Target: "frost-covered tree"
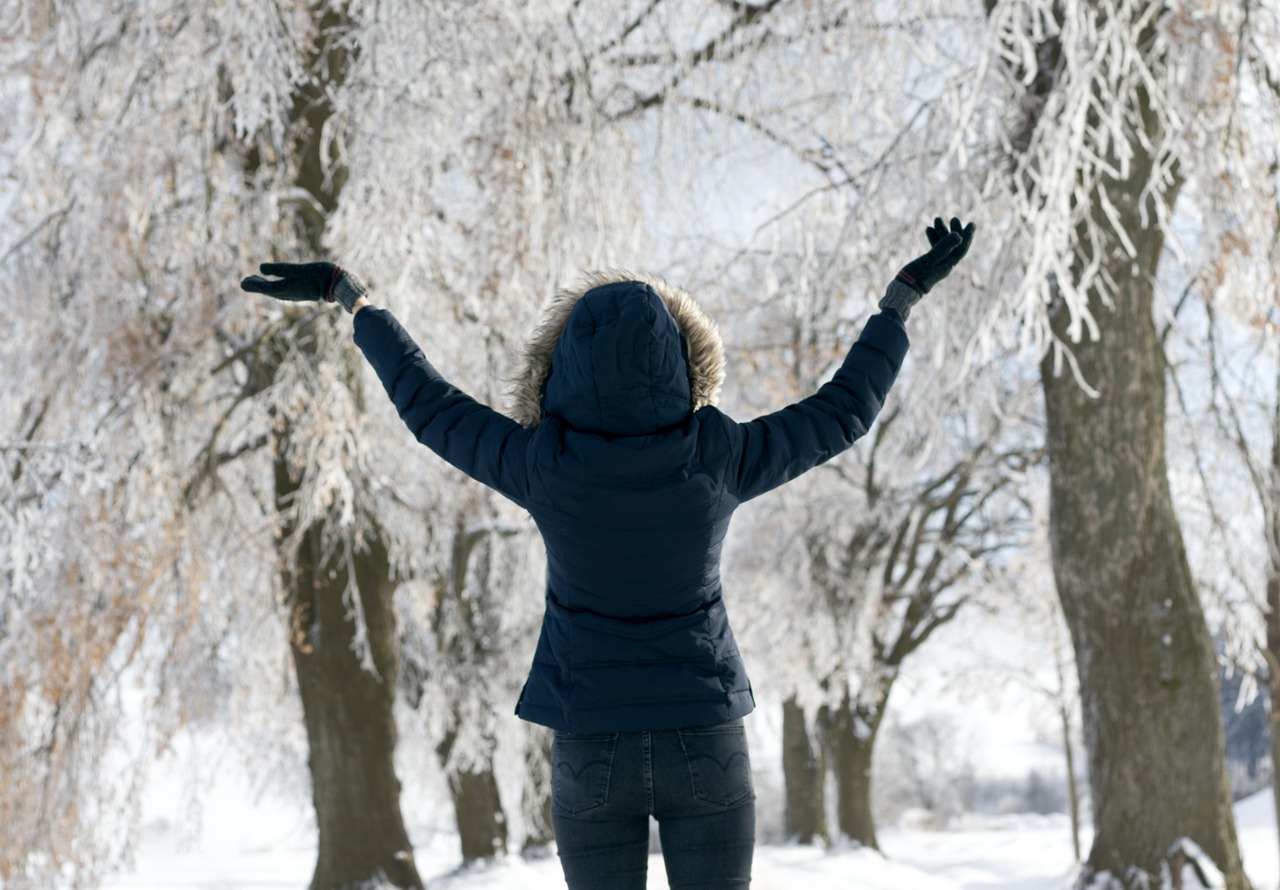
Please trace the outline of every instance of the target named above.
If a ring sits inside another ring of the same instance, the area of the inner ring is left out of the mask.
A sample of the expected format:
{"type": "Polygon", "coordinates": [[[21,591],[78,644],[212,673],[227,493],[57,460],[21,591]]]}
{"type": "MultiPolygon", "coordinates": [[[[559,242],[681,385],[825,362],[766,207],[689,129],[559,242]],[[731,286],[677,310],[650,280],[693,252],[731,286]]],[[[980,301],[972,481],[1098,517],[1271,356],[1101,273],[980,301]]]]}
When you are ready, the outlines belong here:
{"type": "MultiPolygon", "coordinates": [[[[311,751],[335,800],[316,799],[323,839],[345,833],[319,812],[363,780],[343,750],[377,751],[379,801],[392,826],[353,869],[414,882],[393,812],[390,706],[395,647],[425,654],[418,711],[451,770],[480,766],[501,741],[477,714],[501,714],[528,661],[537,609],[535,566],[530,528],[416,447],[356,357],[341,313],[285,309],[238,293],[233,283],[262,260],[331,257],[359,272],[458,385],[500,406],[502,376],[539,303],[581,270],[616,263],[668,274],[712,305],[730,341],[752,342],[762,303],[788,304],[827,347],[802,373],[820,375],[936,212],[975,212],[986,246],[953,301],[933,300],[912,321],[917,354],[1000,356],[1005,345],[1046,352],[1050,412],[1097,408],[1111,392],[1142,393],[1143,426],[1110,451],[1159,438],[1158,361],[1139,387],[1103,387],[1110,357],[1153,357],[1146,329],[1161,232],[1178,197],[1210,210],[1208,244],[1259,244],[1257,226],[1228,226],[1224,184],[1256,170],[1251,114],[1275,92],[1275,8],[1266,4],[919,0],[895,5],[784,0],[301,3],[18,1],[0,26],[0,262],[19,307],[0,351],[10,378],[0,405],[0,527],[1,803],[0,872],[16,886],[70,863],[85,877],[128,852],[113,826],[135,807],[147,764],[181,726],[218,720],[247,745],[311,751]],[[323,718],[312,680],[379,704],[376,745],[323,718]],[[279,708],[280,677],[292,658],[303,707],[279,708]],[[489,529],[460,574],[453,544],[489,529]],[[481,645],[496,625],[511,645],[481,645]],[[819,317],[814,298],[842,298],[819,317]],[[1086,399],[1077,377],[1105,397],[1086,399]]],[[[1095,850],[1140,850],[1095,867],[1154,869],[1173,832],[1189,834],[1237,881],[1226,813],[1214,809],[1211,828],[1155,826],[1106,809],[1095,850]]],[[[1139,768],[1106,751],[1127,726],[1103,722],[1105,703],[1146,706],[1172,694],[1160,683],[1089,700],[1111,681],[1102,666],[1126,647],[1077,638],[1077,648],[1098,655],[1082,673],[1092,763],[1139,768]]],[[[802,394],[785,360],[737,366],[773,408],[802,394]]],[[[1171,638],[1202,655],[1194,591],[1181,586],[1171,638]]],[[[1111,484],[1082,470],[1054,491],[1087,496],[1111,484]]],[[[925,401],[935,418],[960,416],[946,386],[925,401]]],[[[1182,800],[1159,805],[1176,822],[1187,800],[1217,800],[1184,783],[1182,800]]],[[[1059,469],[1076,438],[1056,420],[1059,469]]],[[[1193,772],[1214,783],[1213,751],[1204,749],[1193,772]]],[[[1179,700],[1152,712],[1175,715],[1195,683],[1179,681],[1179,700]]],[[[1158,480],[1158,448],[1134,465],[1158,480]]],[[[762,641],[751,663],[789,654],[762,641]]]]}
{"type": "MultiPolygon", "coordinates": [[[[22,193],[14,219],[38,221],[11,252],[14,274],[31,302],[24,333],[30,345],[57,338],[63,350],[26,349],[19,361],[32,380],[14,429],[23,450],[39,449],[46,436],[92,442],[124,462],[93,471],[98,508],[68,500],[67,480],[44,480],[44,496],[15,506],[38,524],[57,521],[110,535],[80,557],[73,576],[58,567],[69,551],[47,543],[11,560],[11,606],[57,596],[75,609],[111,602],[117,618],[80,627],[64,615],[45,629],[25,607],[6,665],[26,664],[19,646],[43,647],[51,634],[69,640],[68,661],[85,679],[51,698],[37,681],[8,713],[46,722],[52,735],[45,767],[51,779],[91,791],[96,782],[57,762],[59,750],[108,764],[121,748],[145,763],[186,719],[214,720],[260,662],[237,663],[260,632],[254,624],[280,594],[279,640],[292,656],[305,725],[320,843],[313,884],[331,887],[381,874],[397,886],[420,886],[401,815],[394,763],[394,575],[369,442],[359,427],[360,388],[355,365],[334,347],[344,332],[332,316],[249,303],[233,286],[247,259],[324,250],[326,222],[343,189],[339,149],[327,137],[354,48],[343,41],[351,23],[340,7],[259,5],[229,14],[215,4],[83,4],[53,10],[26,3],[12,28],[12,61],[28,129],[15,166],[22,193]],[[87,733],[58,738],[57,724],[93,725],[128,715],[155,742],[138,752],[126,734],[113,749],[86,743],[87,733]],[[109,705],[130,673],[154,701],[109,705]],[[67,376],[114,342],[101,373],[67,376]],[[101,572],[112,564],[148,573],[112,583],[101,572]],[[98,627],[107,632],[98,657],[85,657],[98,627]],[[57,230],[40,226],[52,207],[60,216],[57,230]]],[[[108,860],[94,840],[117,835],[116,821],[62,805],[48,790],[30,795],[32,808],[55,808],[60,822],[40,835],[12,832],[11,875],[108,860]]],[[[138,774],[130,768],[122,806],[136,807],[138,774]]],[[[49,673],[40,659],[24,669],[35,679],[49,673]]]]}
{"type": "Polygon", "coordinates": [[[990,26],[986,68],[1003,110],[995,125],[1018,227],[1007,241],[1007,293],[1045,350],[1040,370],[1045,397],[1050,478],[1050,530],[1056,582],[1077,655],[1096,834],[1081,880],[1133,887],[1174,868],[1184,838],[1191,838],[1224,873],[1227,887],[1245,887],[1226,785],[1221,726],[1204,718],[1217,710],[1215,654],[1171,499],[1165,451],[1165,360],[1157,318],[1160,273],[1179,201],[1196,200],[1209,215],[1228,169],[1257,170],[1251,126],[1236,123],[1251,114],[1250,86],[1275,58],[1274,49],[1242,42],[1242,22],[1251,15],[1275,15],[1253,3],[1127,2],[1020,3],[987,0],[990,26]]]}
{"type": "Polygon", "coordinates": [[[849,597],[851,589],[869,600],[861,631],[871,637],[865,659],[837,685],[839,700],[820,714],[827,754],[836,778],[838,827],[841,834],[867,846],[878,847],[872,807],[872,760],[893,687],[906,662],[940,628],[949,623],[990,582],[991,564],[999,562],[999,551],[1015,546],[1020,535],[1018,510],[1009,508],[1005,489],[1019,473],[1023,455],[991,455],[979,446],[961,464],[946,466],[935,477],[916,483],[897,521],[880,522],[865,550],[858,552],[865,539],[825,540],[822,548],[850,561],[834,573],[830,558],[815,548],[810,554],[814,583],[830,603],[849,597]]]}
{"type": "MultiPolygon", "coordinates": [[[[895,386],[893,398],[870,435],[845,456],[811,474],[754,522],[737,567],[786,579],[760,588],[770,594],[753,602],[746,637],[776,652],[770,681],[795,692],[784,704],[784,750],[788,803],[787,833],[806,842],[827,835],[822,790],[827,768],[835,774],[837,832],[864,845],[877,847],[871,792],[873,755],[894,685],[909,658],[1003,572],[1004,552],[1021,546],[1027,535],[1027,513],[1021,493],[1035,449],[1027,445],[1028,382],[972,373],[958,386],[949,376],[964,358],[944,354],[924,357],[895,386]],[[786,556],[757,547],[760,540],[775,542],[786,556]],[[939,422],[939,403],[951,404],[951,417],[939,422]],[[811,722],[818,738],[807,737],[811,722]]],[[[786,350],[804,356],[794,366],[821,369],[817,356],[837,350],[819,313],[809,316],[815,334],[808,348],[791,341],[786,350]]],[[[806,376],[793,385],[800,390],[817,384],[806,376]]],[[[769,351],[755,348],[755,361],[769,361],[769,351]]]]}
{"type": "MultiPolygon", "coordinates": [[[[530,635],[541,565],[532,551],[533,535],[493,503],[489,516],[476,507],[478,491],[459,498],[454,514],[456,526],[440,533],[448,553],[432,561],[421,587],[415,585],[411,601],[404,606],[406,625],[400,648],[408,669],[401,681],[411,705],[428,724],[453,803],[464,863],[505,854],[511,841],[507,808],[522,801],[502,802],[497,766],[502,746],[523,746],[531,759],[527,784],[535,784],[546,768],[532,755],[540,750],[534,738],[525,738],[508,718],[517,695],[524,665],[506,653],[514,651],[525,657],[527,646],[516,644],[530,635]]],[[[549,843],[549,825],[542,826],[536,804],[531,802],[532,811],[524,813],[526,846],[549,843]]]]}
{"type": "MultiPolygon", "coordinates": [[[[877,844],[871,805],[871,762],[895,682],[906,661],[1000,572],[1001,552],[1018,546],[1027,533],[1022,494],[1028,464],[1035,459],[1032,390],[1025,376],[995,363],[963,374],[974,303],[986,299],[958,281],[931,294],[912,316],[911,335],[922,347],[902,373],[874,429],[849,452],[751,510],[749,530],[731,562],[736,584],[753,593],[743,629],[745,644],[774,653],[766,682],[789,695],[783,706],[784,771],[787,787],[786,833],[807,842],[827,836],[823,787],[828,768],[834,773],[836,831],[869,847],[877,844]]],[[[847,342],[859,285],[873,292],[884,265],[877,257],[860,255],[841,227],[823,226],[820,214],[812,213],[797,228],[831,233],[832,245],[795,256],[779,248],[760,260],[777,288],[757,311],[759,330],[738,344],[752,384],[769,379],[769,390],[747,388],[742,397],[751,410],[766,410],[785,393],[813,391],[847,342]],[[821,268],[829,283],[816,283],[821,268]]]]}

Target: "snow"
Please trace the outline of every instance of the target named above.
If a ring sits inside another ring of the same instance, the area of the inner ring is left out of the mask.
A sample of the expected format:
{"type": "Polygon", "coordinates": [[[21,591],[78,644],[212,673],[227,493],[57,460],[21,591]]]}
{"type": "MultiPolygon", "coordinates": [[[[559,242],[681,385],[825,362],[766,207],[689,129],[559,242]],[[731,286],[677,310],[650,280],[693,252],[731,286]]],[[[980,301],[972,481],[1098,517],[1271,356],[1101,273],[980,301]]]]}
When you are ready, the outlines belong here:
{"type": "MultiPolygon", "coordinates": [[[[104,884],[114,890],[306,890],[315,862],[315,832],[304,770],[269,784],[268,792],[231,757],[209,757],[218,746],[211,743],[190,747],[180,743],[153,771],[141,815],[142,837],[133,868],[104,884]]],[[[932,814],[910,809],[878,833],[883,853],[843,845],[830,850],[782,844],[758,844],[753,872],[753,890],[848,890],[1070,890],[1076,872],[1066,814],[966,815],[953,820],[947,830],[937,830],[932,814]]],[[[930,658],[956,657],[944,671],[909,672],[903,676],[902,720],[910,721],[947,711],[942,703],[953,702],[957,731],[952,744],[966,752],[976,776],[1018,779],[1035,770],[1046,775],[1062,770],[1062,750],[1027,733],[1032,701],[1012,687],[1009,695],[945,696],[936,679],[941,672],[955,676],[964,665],[952,646],[939,645],[930,658]],[[965,705],[982,719],[960,720],[965,705]]],[[[451,811],[438,769],[409,758],[402,761],[403,806],[421,876],[433,890],[561,890],[565,887],[557,858],[527,860],[517,854],[481,867],[462,869],[451,811]]],[[[1236,823],[1246,868],[1256,890],[1280,888],[1280,847],[1271,792],[1265,791],[1236,803],[1236,823]]],[[[782,778],[771,771],[780,761],[779,709],[764,707],[750,723],[759,791],[782,778]]],[[[649,890],[668,890],[660,856],[651,857],[649,890]]],[[[1088,851],[1092,836],[1086,824],[1081,835],[1082,850],[1088,851]]]]}
{"type": "MultiPolygon", "coordinates": [[[[306,772],[273,784],[267,795],[228,757],[209,761],[209,744],[189,752],[181,743],[175,749],[186,753],[156,767],[142,812],[143,835],[132,870],[107,881],[106,888],[118,890],[306,890],[314,866],[315,834],[308,796],[298,787],[306,772]],[[180,766],[191,759],[203,764],[194,775],[180,766]]],[[[830,850],[782,844],[757,845],[752,885],[755,890],[848,890],[1071,890],[1075,872],[1067,815],[966,815],[939,831],[931,814],[910,809],[880,832],[881,853],[845,845],[830,850]]],[[[902,676],[897,719],[907,722],[938,716],[954,718],[953,746],[965,756],[976,777],[1014,779],[1062,772],[1062,749],[1027,729],[1038,721],[1035,702],[1021,687],[984,683],[985,673],[961,689],[939,678],[964,676],[979,659],[958,643],[978,637],[962,618],[953,637],[941,634],[924,664],[902,676]]],[[[403,804],[421,876],[433,890],[561,890],[565,885],[556,857],[527,860],[517,854],[479,867],[462,869],[446,792],[436,769],[405,764],[403,804]]],[[[1280,888],[1280,845],[1270,791],[1241,800],[1234,809],[1245,865],[1256,890],[1280,888]]],[[[765,707],[748,725],[760,756],[755,758],[759,788],[782,779],[773,773],[780,762],[779,709],[765,707]]],[[[651,857],[650,890],[667,890],[661,856],[651,857]]],[[[1091,840],[1088,825],[1080,838],[1086,852],[1091,840]]]]}
{"type": "MultiPolygon", "coordinates": [[[[1069,890],[1074,873],[1067,816],[1019,816],[971,817],[954,830],[932,831],[909,827],[911,819],[881,832],[882,853],[846,846],[829,850],[793,845],[758,845],[752,883],[754,890],[785,890],[801,885],[809,890],[953,890],[1069,890]]],[[[134,869],[105,883],[109,890],[306,890],[314,863],[314,835],[306,807],[249,798],[246,787],[231,781],[212,790],[201,806],[199,841],[185,837],[177,822],[156,818],[154,814],[178,800],[153,800],[134,869]]],[[[456,835],[426,827],[412,828],[420,874],[430,887],[454,890],[548,890],[565,887],[556,858],[528,859],[515,855],[476,868],[460,869],[456,835]]],[[[1242,800],[1235,808],[1245,864],[1257,890],[1275,888],[1280,877],[1280,854],[1270,791],[1242,800]]],[[[650,859],[649,890],[668,890],[659,854],[650,859]]],[[[1088,847],[1087,828],[1082,841],[1088,847]]]]}
{"type": "MultiPolygon", "coordinates": [[[[1190,861],[1180,867],[1180,873],[1177,877],[1176,887],[1196,887],[1195,881],[1199,881],[1211,890],[1222,890],[1226,885],[1225,876],[1205,855],[1203,850],[1190,838],[1182,837],[1174,844],[1190,861]],[[1196,868],[1191,862],[1199,866],[1199,874],[1196,868]]],[[[1166,883],[1171,876],[1165,875],[1166,883]]]]}
{"type": "MultiPolygon", "coordinates": [[[[861,890],[997,890],[1068,887],[1072,869],[1065,817],[1048,826],[956,832],[886,831],[881,841],[886,853],[857,849],[826,850],[797,846],[758,846],[751,885],[758,890],[782,890],[803,884],[807,890],[845,890],[853,880],[861,890]]],[[[305,890],[314,864],[314,845],[297,838],[270,849],[252,843],[237,851],[203,845],[200,851],[178,852],[153,836],[140,853],[137,870],[105,884],[113,890],[156,890],[160,888],[198,888],[202,890],[305,890]]],[[[417,851],[420,874],[430,887],[457,890],[547,890],[565,887],[558,861],[553,858],[529,860],[514,856],[476,868],[458,869],[455,839],[442,836],[417,851]]],[[[667,890],[661,857],[655,854],[650,861],[650,890],[667,890]]]]}

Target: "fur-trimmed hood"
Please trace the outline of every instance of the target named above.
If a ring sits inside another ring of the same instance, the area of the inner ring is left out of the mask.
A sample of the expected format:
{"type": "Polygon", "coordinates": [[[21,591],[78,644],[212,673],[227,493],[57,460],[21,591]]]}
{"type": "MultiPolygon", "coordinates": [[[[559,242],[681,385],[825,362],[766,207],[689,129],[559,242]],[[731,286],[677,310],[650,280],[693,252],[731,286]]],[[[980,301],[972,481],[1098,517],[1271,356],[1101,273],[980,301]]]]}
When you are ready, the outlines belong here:
{"type": "Polygon", "coordinates": [[[558,292],[543,310],[541,318],[522,349],[512,386],[510,415],[525,428],[536,427],[545,416],[560,416],[570,427],[615,435],[642,435],[680,424],[696,409],[715,404],[725,375],[723,345],[718,329],[687,292],[654,277],[613,270],[588,274],[579,286],[558,292]]]}

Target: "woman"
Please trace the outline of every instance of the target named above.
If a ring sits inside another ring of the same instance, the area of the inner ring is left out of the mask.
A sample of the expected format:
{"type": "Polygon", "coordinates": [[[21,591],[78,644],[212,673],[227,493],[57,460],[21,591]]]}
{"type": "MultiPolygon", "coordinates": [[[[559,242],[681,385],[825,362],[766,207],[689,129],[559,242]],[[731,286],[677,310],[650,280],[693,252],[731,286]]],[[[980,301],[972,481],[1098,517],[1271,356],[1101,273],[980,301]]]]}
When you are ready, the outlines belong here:
{"type": "Polygon", "coordinates": [[[546,610],[532,666],[515,713],[553,729],[553,818],[559,856],[571,890],[645,888],[650,815],[658,820],[670,888],[747,887],[754,844],[754,795],[742,718],[754,708],[752,690],[728,622],[719,578],[720,551],[735,508],[840,453],[868,430],[909,348],[904,325],[912,306],[965,256],[975,229],[955,219],[926,229],[932,249],[900,271],[838,371],[816,394],[773,414],[740,424],[713,407],[725,372],[718,330],[686,293],[652,278],[601,274],[553,299],[525,350],[511,419],[475,401],[444,380],[389,312],[372,306],[359,279],[331,263],[268,264],[241,288],[280,299],[337,301],[354,314],[355,338],[410,430],[440,457],[529,510],[547,550],[546,610]]]}

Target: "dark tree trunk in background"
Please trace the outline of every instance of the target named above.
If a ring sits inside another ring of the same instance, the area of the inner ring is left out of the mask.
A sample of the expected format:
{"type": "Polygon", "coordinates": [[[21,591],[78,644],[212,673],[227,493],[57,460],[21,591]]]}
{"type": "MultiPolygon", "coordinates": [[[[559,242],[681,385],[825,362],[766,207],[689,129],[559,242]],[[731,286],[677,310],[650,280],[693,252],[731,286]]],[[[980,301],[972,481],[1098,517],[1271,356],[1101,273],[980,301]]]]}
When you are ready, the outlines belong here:
{"type": "Polygon", "coordinates": [[[1087,867],[1123,875],[1133,865],[1157,875],[1164,857],[1179,838],[1190,837],[1224,870],[1230,888],[1247,887],[1240,862],[1225,770],[1225,746],[1216,686],[1216,659],[1189,569],[1169,490],[1164,454],[1164,362],[1152,316],[1151,289],[1161,237],[1150,230],[1141,235],[1142,261],[1133,277],[1128,257],[1108,263],[1119,285],[1114,312],[1095,307],[1103,326],[1102,341],[1074,347],[1084,378],[1100,392],[1094,400],[1068,375],[1059,378],[1044,367],[1051,488],[1050,526],[1055,578],[1077,655],[1096,835],[1087,867]]]}
{"type": "MultiPolygon", "coordinates": [[[[1012,475],[1006,472],[985,472],[995,434],[958,461],[943,466],[936,474],[901,488],[901,482],[881,485],[874,472],[877,450],[887,441],[882,434],[900,417],[895,411],[880,420],[862,484],[873,495],[868,515],[836,541],[829,528],[816,529],[805,536],[810,576],[836,621],[858,621],[870,573],[880,576],[876,617],[870,629],[870,661],[862,666],[863,684],[854,698],[842,670],[820,679],[820,688],[840,693],[839,705],[823,707],[818,726],[827,767],[835,772],[837,832],[865,846],[878,849],[871,793],[874,748],[892,688],[906,659],[960,612],[974,589],[966,583],[972,567],[1020,536],[1016,523],[1000,510],[988,512],[984,507],[996,501],[1012,475]]],[[[1012,451],[1003,458],[1012,462],[1019,457],[1012,451]]],[[[784,737],[789,712],[784,708],[784,737]]],[[[791,749],[784,739],[784,758],[791,749]]]]}
{"type": "MultiPolygon", "coordinates": [[[[316,890],[358,886],[380,875],[397,887],[422,888],[399,807],[400,785],[393,766],[396,732],[393,713],[396,665],[396,637],[387,551],[376,535],[366,551],[353,553],[348,563],[341,552],[326,552],[321,525],[313,525],[302,533],[296,552],[285,556],[282,581],[288,594],[289,634],[310,748],[309,763],[319,838],[316,866],[311,886],[316,890]],[[368,651],[377,674],[365,669],[353,644],[356,631],[344,598],[351,583],[364,616],[368,651]],[[355,578],[349,577],[347,565],[354,566],[355,578]]],[[[276,495],[279,504],[287,504],[299,486],[279,459],[276,464],[276,495]]],[[[294,530],[286,524],[286,536],[294,530]]]]}
{"type": "Polygon", "coordinates": [[[523,810],[526,826],[522,852],[527,855],[547,849],[554,840],[551,806],[551,746],[553,737],[551,731],[535,725],[530,725],[525,753],[526,761],[523,810]]]}
{"type": "Polygon", "coordinates": [[[825,791],[825,763],[821,747],[810,737],[804,711],[793,696],[784,701],[782,735],[785,794],[784,832],[786,837],[802,844],[827,843],[829,839],[826,824],[825,791]]]}
{"type": "Polygon", "coordinates": [[[1051,487],[1050,525],[1056,582],[1077,655],[1094,811],[1095,838],[1087,866],[1119,874],[1136,865],[1155,875],[1171,846],[1181,837],[1192,838],[1227,873],[1230,887],[1244,887],[1224,766],[1225,748],[1216,692],[1216,661],[1200,603],[1190,575],[1170,495],[1164,456],[1164,362],[1152,316],[1151,288],[1162,239],[1151,230],[1141,235],[1142,261],[1133,277],[1127,256],[1109,264],[1119,287],[1113,313],[1096,306],[1103,328],[1102,341],[1074,347],[1084,377],[1100,394],[1092,400],[1069,375],[1058,377],[1044,367],[1051,487]]]}
{"type": "MultiPolygon", "coordinates": [[[[506,853],[507,825],[490,759],[486,758],[481,766],[448,766],[447,779],[454,808],[464,864],[506,853]]],[[[448,764],[454,752],[456,733],[450,732],[443,739],[437,751],[442,763],[448,764]]],[[[490,740],[489,749],[493,747],[490,740]]]]}
{"type": "Polygon", "coordinates": [[[839,834],[872,849],[879,849],[871,803],[872,799],[871,770],[874,747],[883,712],[884,700],[865,706],[851,702],[847,688],[840,705],[830,710],[825,729],[825,745],[828,759],[836,777],[837,799],[837,826],[839,834]]]}
{"type": "MultiPolygon", "coordinates": [[[[1219,707],[1215,653],[1188,565],[1170,493],[1165,456],[1165,360],[1153,317],[1153,288],[1163,247],[1163,233],[1139,219],[1139,196],[1151,173],[1151,158],[1135,140],[1129,181],[1105,183],[1139,254],[1131,259],[1116,246],[1099,259],[1115,284],[1113,309],[1094,296],[1090,305],[1101,326],[1100,340],[1073,345],[1083,379],[1099,392],[1095,399],[1068,374],[1055,375],[1048,358],[1042,366],[1050,473],[1050,533],[1056,583],[1077,656],[1095,827],[1086,873],[1106,870],[1120,878],[1136,867],[1156,876],[1177,840],[1190,837],[1225,872],[1228,888],[1248,887],[1238,851],[1225,767],[1225,745],[1219,707]]],[[[1109,225],[1094,201],[1094,225],[1105,230],[1109,225]]]]}
{"type": "MultiPolygon", "coordinates": [[[[493,547],[500,534],[488,525],[471,526],[474,512],[463,508],[456,516],[448,571],[437,578],[433,626],[443,669],[481,678],[488,669],[491,641],[502,639],[498,611],[491,606],[499,601],[492,589],[493,547]]],[[[461,701],[453,701],[449,727],[436,750],[446,774],[455,811],[464,863],[507,853],[508,829],[493,766],[497,741],[486,733],[471,738],[465,751],[456,750],[459,732],[461,701]]],[[[459,693],[466,694],[465,684],[459,693]]]]}

